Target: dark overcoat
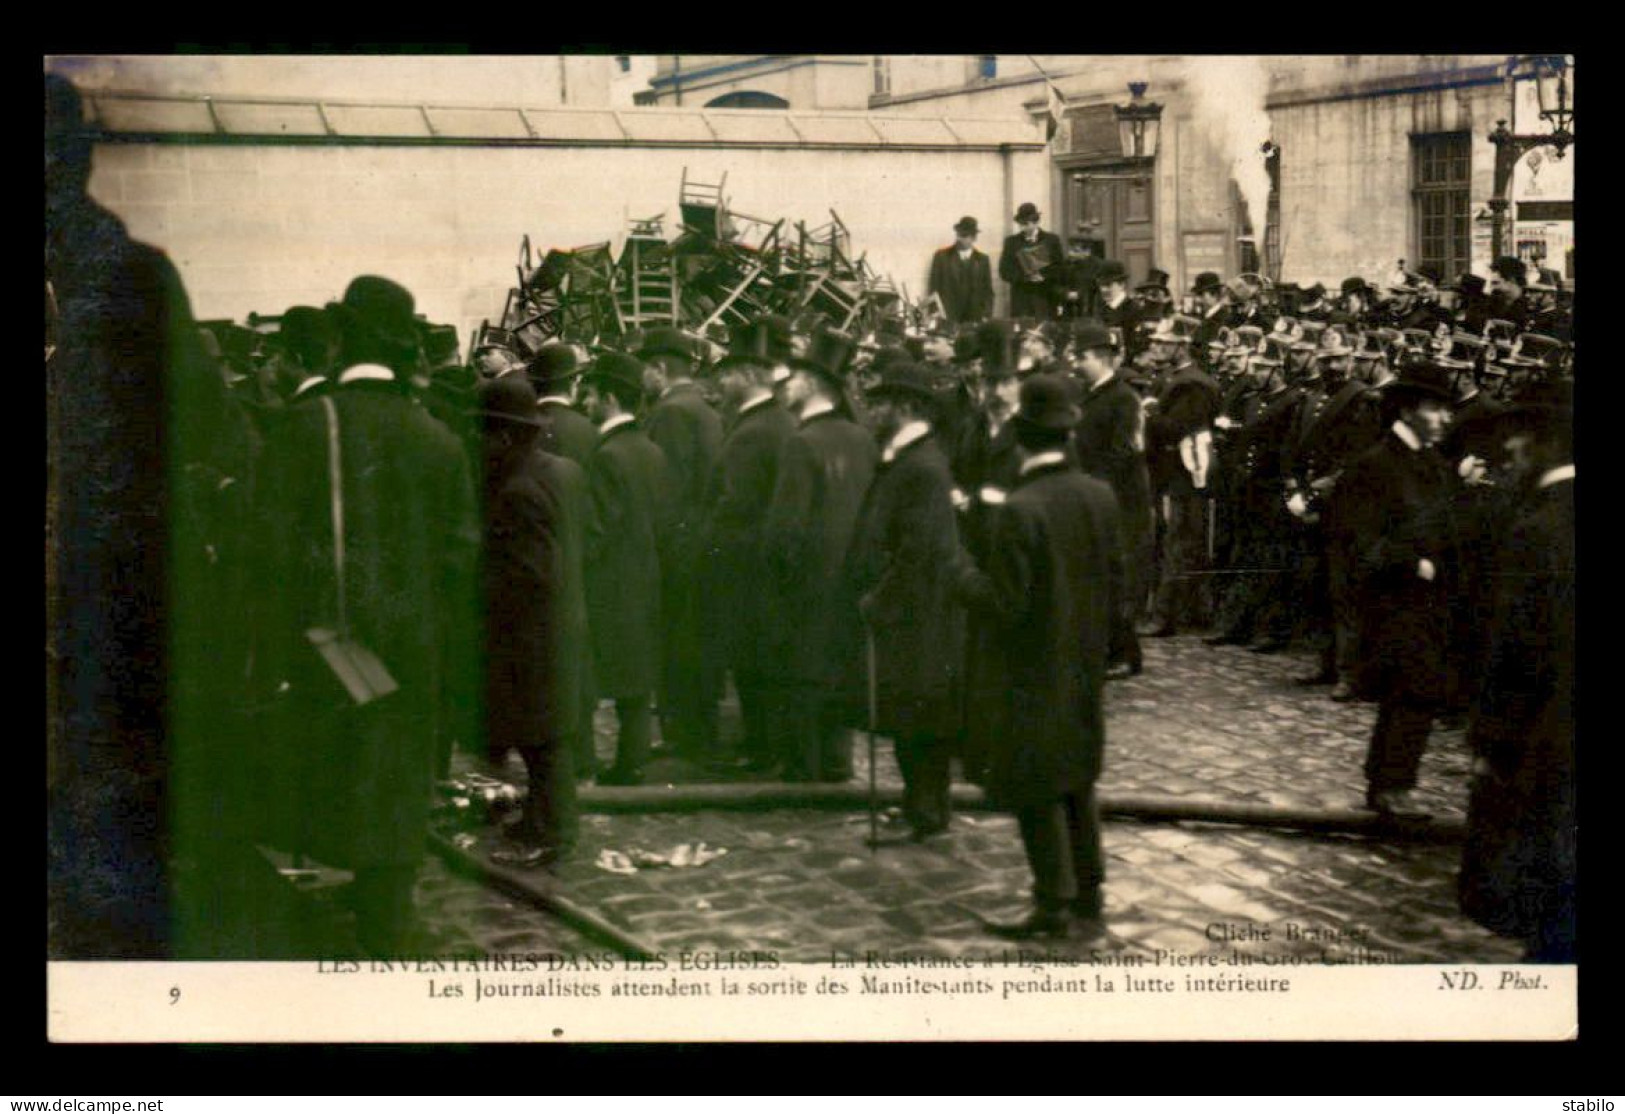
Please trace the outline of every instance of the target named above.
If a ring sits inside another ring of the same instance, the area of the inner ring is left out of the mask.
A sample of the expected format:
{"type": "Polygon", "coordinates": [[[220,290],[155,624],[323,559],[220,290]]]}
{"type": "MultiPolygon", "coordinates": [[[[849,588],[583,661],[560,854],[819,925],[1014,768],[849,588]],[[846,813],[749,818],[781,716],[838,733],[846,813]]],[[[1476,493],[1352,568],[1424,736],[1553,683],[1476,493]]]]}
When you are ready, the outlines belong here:
{"type": "Polygon", "coordinates": [[[544,399],[538,408],[538,415],[544,424],[539,442],[542,449],[552,454],[566,457],[584,469],[598,443],[598,430],[592,421],[560,399],[544,399]]]}
{"type": "Polygon", "coordinates": [[[851,603],[844,579],[847,558],[879,457],[873,436],[867,429],[831,411],[804,422],[785,443],[764,531],[772,595],[780,618],[777,631],[783,647],[780,654],[789,680],[832,687],[842,679],[847,664],[837,654],[836,636],[851,625],[840,622],[842,600],[851,603]]]}
{"type": "Polygon", "coordinates": [[[960,589],[993,635],[987,644],[1006,680],[997,701],[978,708],[967,737],[967,769],[981,769],[990,797],[1002,807],[1016,809],[1047,804],[1062,795],[1086,792],[1100,774],[1105,740],[1102,695],[1109,640],[1126,571],[1117,531],[1117,508],[1109,487],[1063,463],[1038,467],[1021,478],[996,517],[993,545],[984,569],[963,576],[960,589]]]}
{"type": "Polygon", "coordinates": [[[991,316],[993,304],[992,272],[990,258],[981,250],[973,250],[968,260],[961,261],[953,245],[934,252],[930,269],[928,292],[939,295],[948,320],[955,324],[979,322],[991,316]]]}
{"type": "Polygon", "coordinates": [[[674,385],[651,409],[642,423],[648,439],[661,450],[667,463],[671,505],[666,528],[657,539],[660,546],[662,589],[663,674],[661,690],[664,703],[677,703],[691,696],[702,703],[708,695],[720,695],[721,678],[706,646],[706,605],[702,567],[705,551],[708,510],[723,440],[722,421],[693,382],[674,385]]]}
{"type": "Polygon", "coordinates": [[[1574,729],[1574,485],[1571,479],[1536,491],[1520,511],[1498,553],[1496,602],[1486,671],[1469,720],[1468,743],[1487,770],[1473,781],[1460,882],[1462,909],[1477,922],[1501,934],[1528,939],[1544,934],[1546,945],[1573,945],[1577,847],[1574,729]]]}
{"type": "Polygon", "coordinates": [[[1132,547],[1151,526],[1150,490],[1144,445],[1142,409],[1139,395],[1119,377],[1115,376],[1097,389],[1085,389],[1080,399],[1081,418],[1072,436],[1083,472],[1110,485],[1117,500],[1120,514],[1120,532],[1125,545],[1132,547]]]}
{"type": "Polygon", "coordinates": [[[393,382],[364,380],[336,386],[329,397],[337,412],[342,473],[345,607],[351,637],[377,655],[399,686],[395,692],[358,707],[349,700],[306,637],[307,628],[339,626],[326,414],[322,398],[293,405],[277,425],[265,455],[257,550],[266,560],[266,591],[257,596],[255,664],[261,693],[280,696],[281,716],[271,718],[261,750],[255,755],[274,846],[308,852],[320,861],[346,868],[417,864],[442,747],[437,728],[466,740],[478,736],[478,677],[479,594],[476,564],[480,533],[469,462],[460,441],[393,382]]]}
{"type": "Polygon", "coordinates": [[[766,528],[779,474],[779,462],[786,442],[795,431],[795,418],[776,400],[769,398],[741,414],[727,434],[714,477],[705,570],[710,645],[723,662],[767,672],[780,656],[776,642],[780,630],[766,557],[766,528]]]}
{"type": "Polygon", "coordinates": [[[1066,267],[1065,251],[1058,234],[1048,231],[1041,231],[1032,250],[1040,253],[1049,261],[1040,272],[1042,282],[1028,282],[1018,258],[1027,242],[1020,233],[1007,237],[1004,242],[999,265],[999,277],[1010,285],[1010,317],[1046,319],[1054,317],[1056,308],[1063,296],[1062,286],[1066,267]]]}
{"type": "Polygon", "coordinates": [[[1335,521],[1346,536],[1354,561],[1354,584],[1361,611],[1362,684],[1376,695],[1435,702],[1446,696],[1451,628],[1451,593],[1459,565],[1459,541],[1450,502],[1455,492],[1454,476],[1439,453],[1427,448],[1412,450],[1391,430],[1347,467],[1333,497],[1335,521]],[[1417,574],[1421,558],[1429,559],[1437,571],[1432,582],[1417,574]]]}
{"type": "MultiPolygon", "coordinates": [[[[953,485],[947,458],[931,434],[901,449],[893,461],[880,463],[870,487],[853,544],[849,575],[852,593],[874,636],[878,684],[878,730],[887,735],[956,738],[959,731],[958,684],[963,667],[964,613],[953,592],[964,557],[951,492],[953,485]]],[[[847,641],[852,668],[848,693],[863,693],[867,683],[862,629],[847,641]]]]}
{"type": "Polygon", "coordinates": [[[1220,389],[1213,379],[1194,364],[1186,363],[1171,370],[1157,391],[1157,408],[1147,415],[1144,431],[1150,481],[1154,491],[1167,491],[1177,494],[1192,494],[1195,490],[1191,475],[1182,462],[1179,445],[1183,438],[1211,427],[1220,404],[1220,389]]]}
{"type": "Polygon", "coordinates": [[[665,454],[633,423],[624,423],[604,434],[587,467],[590,504],[585,552],[588,613],[594,650],[593,665],[598,694],[615,698],[639,698],[653,693],[660,679],[662,643],[661,553],[657,541],[668,528],[673,506],[665,454]]]}

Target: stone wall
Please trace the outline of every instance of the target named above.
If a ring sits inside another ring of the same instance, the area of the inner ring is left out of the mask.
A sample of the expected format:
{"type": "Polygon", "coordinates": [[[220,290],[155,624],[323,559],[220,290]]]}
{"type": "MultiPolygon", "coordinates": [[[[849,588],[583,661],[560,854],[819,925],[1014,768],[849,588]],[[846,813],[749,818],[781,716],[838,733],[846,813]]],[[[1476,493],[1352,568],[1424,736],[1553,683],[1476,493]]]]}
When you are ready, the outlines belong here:
{"type": "Polygon", "coordinates": [[[733,208],[746,214],[824,224],[832,207],[851,229],[854,247],[878,270],[922,296],[931,251],[952,240],[951,224],[968,213],[992,231],[1004,227],[1015,198],[1042,196],[1050,170],[1042,148],[909,150],[802,148],[545,147],[310,145],[288,146],[126,142],[98,147],[90,192],[127,222],[132,235],[166,250],[181,271],[199,317],[243,319],[249,312],[277,313],[291,304],[318,304],[339,297],[350,278],[364,272],[382,273],[410,287],[429,319],[456,324],[464,338],[482,319],[499,317],[514,274],[520,237],[528,233],[537,251],[610,240],[618,251],[629,220],[664,213],[674,235],[680,175],[713,182],[725,171],[733,208]]]}

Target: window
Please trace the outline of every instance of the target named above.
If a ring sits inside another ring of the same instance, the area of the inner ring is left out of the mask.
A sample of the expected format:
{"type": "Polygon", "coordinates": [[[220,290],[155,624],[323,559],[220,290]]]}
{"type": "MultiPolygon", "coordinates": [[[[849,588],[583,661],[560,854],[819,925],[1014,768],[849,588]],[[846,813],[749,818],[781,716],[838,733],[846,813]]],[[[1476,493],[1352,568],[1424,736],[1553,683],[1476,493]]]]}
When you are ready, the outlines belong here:
{"type": "Polygon", "coordinates": [[[785,109],[791,107],[787,100],[772,94],[756,91],[736,91],[721,95],[706,103],[706,108],[752,108],[785,109]]]}
{"type": "Polygon", "coordinates": [[[1413,135],[1413,211],[1415,215],[1415,256],[1419,265],[1437,268],[1440,274],[1449,277],[1465,272],[1470,267],[1471,237],[1470,189],[1471,185],[1471,134],[1466,132],[1413,135]]]}
{"type": "Polygon", "coordinates": [[[874,84],[874,94],[880,96],[890,95],[891,88],[889,58],[881,56],[874,56],[872,65],[874,84]]]}

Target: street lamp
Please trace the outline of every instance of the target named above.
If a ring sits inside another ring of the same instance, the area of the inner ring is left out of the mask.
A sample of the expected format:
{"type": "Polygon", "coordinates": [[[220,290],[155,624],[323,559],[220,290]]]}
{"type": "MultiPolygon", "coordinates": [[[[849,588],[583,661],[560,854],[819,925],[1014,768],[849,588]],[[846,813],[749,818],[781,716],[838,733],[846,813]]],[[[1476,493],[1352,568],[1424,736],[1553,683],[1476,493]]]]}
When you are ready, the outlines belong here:
{"type": "Polygon", "coordinates": [[[1535,79],[1540,105],[1540,116],[1552,126],[1552,131],[1544,134],[1516,134],[1509,128],[1507,119],[1500,119],[1488,138],[1496,149],[1492,197],[1488,202],[1492,220],[1492,255],[1497,258],[1503,256],[1509,223],[1510,200],[1508,192],[1516,165],[1529,150],[1550,146],[1560,160],[1575,139],[1572,127],[1576,114],[1572,106],[1573,82],[1571,61],[1561,54],[1515,57],[1509,61],[1506,80],[1511,91],[1514,119],[1516,110],[1516,83],[1521,80],[1535,79]]]}
{"type": "Polygon", "coordinates": [[[1157,151],[1162,104],[1144,102],[1143,97],[1147,86],[1146,82],[1131,82],[1128,87],[1133,100],[1128,104],[1114,106],[1118,124],[1121,149],[1125,157],[1134,158],[1154,159],[1157,151]]]}

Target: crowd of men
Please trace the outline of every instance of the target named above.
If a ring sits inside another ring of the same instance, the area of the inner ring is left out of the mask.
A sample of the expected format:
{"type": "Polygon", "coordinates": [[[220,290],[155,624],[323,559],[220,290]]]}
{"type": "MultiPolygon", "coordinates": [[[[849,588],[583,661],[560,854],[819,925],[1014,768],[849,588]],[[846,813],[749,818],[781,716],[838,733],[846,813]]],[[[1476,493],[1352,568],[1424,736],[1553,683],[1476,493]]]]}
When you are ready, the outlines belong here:
{"type": "MultiPolygon", "coordinates": [[[[498,764],[517,751],[531,775],[522,820],[502,858],[535,867],[570,853],[577,783],[639,785],[656,744],[718,775],[840,782],[852,777],[852,729],[893,739],[911,837],[926,841],[948,828],[951,759],[1017,816],[1035,881],[1032,914],[993,931],[1019,939],[1098,927],[1104,873],[1093,791],[1104,753],[1103,682],[1142,671],[1138,624],[1161,636],[1218,619],[1217,642],[1322,640],[1321,681],[1382,702],[1368,772],[1372,808],[1400,813],[1433,717],[1470,697],[1476,677],[1520,675],[1515,642],[1539,601],[1495,592],[1483,539],[1572,526],[1530,494],[1566,452],[1567,344],[1529,334],[1540,312],[1508,260],[1482,298],[1409,274],[1384,296],[1351,279],[1339,298],[1202,274],[1179,313],[1162,274],[1132,292],[1123,266],[1102,262],[1085,297],[1067,297],[1064,255],[999,265],[1030,319],[985,320],[992,301],[973,294],[925,330],[859,338],[770,315],[735,329],[726,346],[659,326],[592,350],[556,341],[529,352],[515,335],[487,327],[465,362],[451,330],[427,324],[398,283],[365,274],[330,305],[288,308],[274,337],[245,352],[191,327],[181,291],[168,310],[200,351],[163,374],[210,387],[171,395],[175,428],[212,430],[171,447],[167,506],[179,609],[170,637],[191,726],[162,743],[183,808],[160,854],[177,862],[179,954],[252,954],[270,895],[252,849],[265,843],[354,871],[360,945],[374,955],[400,947],[434,787],[459,746],[498,764]],[[599,767],[592,715],[605,701],[616,713],[614,760],[599,767]],[[724,738],[717,711],[729,681],[738,696],[743,732],[724,738]]],[[[1473,705],[1479,723],[1500,719],[1484,760],[1508,788],[1492,804],[1549,843],[1569,740],[1561,683],[1570,648],[1542,640],[1544,699],[1473,705]],[[1539,727],[1548,745],[1531,770],[1527,737],[1539,727]]],[[[1518,861],[1515,895],[1482,901],[1552,957],[1569,939],[1547,891],[1572,894],[1572,876],[1524,843],[1485,853],[1518,861]],[[1529,875],[1562,874],[1533,899],[1529,875]]],[[[1545,600],[1540,630],[1562,629],[1569,566],[1541,546],[1524,547],[1545,600]]],[[[73,282],[67,244],[47,290],[48,368],[54,297],[73,282]]],[[[1024,205],[1018,239],[1033,245],[1038,213],[1024,205]]]]}

